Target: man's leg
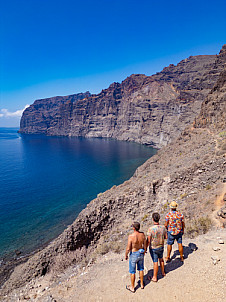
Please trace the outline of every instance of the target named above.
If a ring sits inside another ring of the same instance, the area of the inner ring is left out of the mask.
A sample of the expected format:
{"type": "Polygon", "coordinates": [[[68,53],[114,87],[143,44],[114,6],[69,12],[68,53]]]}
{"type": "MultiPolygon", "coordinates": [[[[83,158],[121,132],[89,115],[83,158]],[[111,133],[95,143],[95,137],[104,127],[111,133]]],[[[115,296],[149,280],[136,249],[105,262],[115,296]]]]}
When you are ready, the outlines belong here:
{"type": "Polygon", "coordinates": [[[152,281],[157,282],[158,267],[158,262],[153,262],[154,271],[152,279],[152,281]]]}
{"type": "Polygon", "coordinates": [[[131,278],[131,285],[126,286],[126,288],[130,291],[135,292],[134,287],[135,281],[136,265],[135,257],[131,252],[129,260],[129,271],[131,278]]]}
{"type": "Polygon", "coordinates": [[[165,276],[164,263],[164,259],[162,258],[160,258],[159,261],[162,274],[162,276],[165,276]]]}
{"type": "Polygon", "coordinates": [[[172,245],[169,245],[168,243],[167,248],[167,256],[166,260],[170,260],[170,257],[172,249],[172,245]]]}
{"type": "Polygon", "coordinates": [[[131,274],[131,288],[129,288],[133,291],[134,291],[135,279],[135,274],[131,274]]]}
{"type": "Polygon", "coordinates": [[[143,271],[139,271],[140,280],[141,288],[144,288],[144,281],[143,283],[144,277],[144,271],[142,270],[143,271]]]}
{"type": "Polygon", "coordinates": [[[184,261],[183,252],[183,247],[182,243],[178,243],[178,247],[180,255],[181,261],[184,261]]]}

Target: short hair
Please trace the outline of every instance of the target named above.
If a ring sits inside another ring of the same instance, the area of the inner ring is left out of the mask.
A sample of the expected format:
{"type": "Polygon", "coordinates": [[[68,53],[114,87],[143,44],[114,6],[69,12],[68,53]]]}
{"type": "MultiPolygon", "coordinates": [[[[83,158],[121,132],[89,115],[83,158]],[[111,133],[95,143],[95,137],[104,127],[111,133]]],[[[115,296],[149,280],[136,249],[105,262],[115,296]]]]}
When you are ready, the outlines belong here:
{"type": "Polygon", "coordinates": [[[140,227],[140,223],[138,222],[134,222],[132,225],[133,229],[134,227],[136,231],[139,231],[140,227]]]}
{"type": "Polygon", "coordinates": [[[159,222],[160,218],[160,214],[156,212],[152,214],[152,219],[153,217],[154,222],[159,222]]]}

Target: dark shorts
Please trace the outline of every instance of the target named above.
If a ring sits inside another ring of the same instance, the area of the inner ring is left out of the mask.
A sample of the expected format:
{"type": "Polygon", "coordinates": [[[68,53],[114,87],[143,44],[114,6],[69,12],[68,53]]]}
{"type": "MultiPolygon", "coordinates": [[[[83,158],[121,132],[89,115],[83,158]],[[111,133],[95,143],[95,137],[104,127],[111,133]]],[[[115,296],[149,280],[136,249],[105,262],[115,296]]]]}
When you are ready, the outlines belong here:
{"type": "Polygon", "coordinates": [[[183,233],[181,231],[179,234],[175,235],[173,235],[169,232],[168,231],[168,235],[167,244],[169,245],[173,245],[176,238],[177,243],[182,244],[182,237],[183,233]]]}
{"type": "Polygon", "coordinates": [[[155,249],[151,249],[151,247],[149,247],[150,254],[153,261],[154,262],[158,262],[158,259],[162,259],[163,257],[164,247],[157,248],[155,249]]]}
{"type": "Polygon", "coordinates": [[[144,253],[142,253],[139,251],[135,252],[130,252],[129,263],[129,273],[131,274],[135,274],[136,272],[136,265],[138,271],[143,271],[144,269],[144,253]]]}

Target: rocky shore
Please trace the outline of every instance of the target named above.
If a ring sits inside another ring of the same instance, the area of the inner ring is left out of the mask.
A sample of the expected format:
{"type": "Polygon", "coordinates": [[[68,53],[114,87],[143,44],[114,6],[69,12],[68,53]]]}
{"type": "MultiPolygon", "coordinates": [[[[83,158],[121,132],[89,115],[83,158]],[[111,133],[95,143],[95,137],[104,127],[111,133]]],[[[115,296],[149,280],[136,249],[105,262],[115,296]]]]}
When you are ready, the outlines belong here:
{"type": "MultiPolygon", "coordinates": [[[[156,97],[159,90],[161,96],[159,102],[170,104],[169,95],[177,102],[186,91],[186,105],[194,110],[194,116],[189,114],[188,120],[180,115],[167,114],[171,117],[165,125],[167,133],[174,133],[170,139],[162,141],[168,145],[161,148],[158,153],[137,169],[133,177],[122,184],[98,195],[79,215],[75,222],[70,226],[56,239],[45,248],[34,255],[25,263],[16,267],[1,289],[3,297],[16,288],[20,287],[37,278],[48,278],[52,273],[55,279],[51,281],[50,277],[48,287],[56,281],[57,276],[67,269],[74,267],[76,274],[85,267],[85,269],[109,251],[120,252],[125,244],[131,222],[137,220],[142,222],[142,228],[146,229],[150,222],[151,212],[156,211],[160,212],[162,217],[167,213],[169,200],[177,199],[180,209],[185,215],[187,236],[193,237],[201,233],[205,233],[216,224],[219,227],[225,227],[224,209],[226,188],[225,180],[226,172],[226,163],[225,159],[226,147],[226,73],[225,69],[226,55],[226,45],[224,45],[219,55],[206,58],[193,57],[183,61],[176,66],[170,66],[161,73],[147,79],[144,75],[129,77],[124,84],[115,84],[106,92],[112,96],[119,85],[125,95],[128,91],[128,100],[134,92],[134,81],[141,91],[145,91],[146,83],[152,90],[151,95],[156,97]],[[184,74],[180,70],[192,62],[191,66],[197,64],[193,75],[188,72],[184,74]],[[180,117],[183,122],[183,128],[179,124],[180,117]],[[202,69],[204,65],[209,68],[202,69]],[[168,143],[172,138],[172,142],[168,143]]],[[[160,147],[160,131],[152,133],[154,125],[145,130],[151,138],[146,141],[140,138],[139,142],[154,144],[160,147]],[[154,140],[154,134],[158,139],[154,140]]],[[[30,133],[30,123],[26,116],[33,108],[25,112],[21,124],[27,122],[27,127],[21,128],[22,132],[30,133]]],[[[69,106],[73,107],[81,104],[79,100],[69,106]]],[[[137,96],[136,100],[145,98],[145,92],[141,98],[137,96]]],[[[63,118],[59,118],[58,123],[64,122],[63,118]]],[[[88,100],[80,100],[84,103],[88,100]]],[[[160,116],[156,114],[156,120],[160,116]]],[[[135,112],[131,116],[136,116],[135,112]]]]}

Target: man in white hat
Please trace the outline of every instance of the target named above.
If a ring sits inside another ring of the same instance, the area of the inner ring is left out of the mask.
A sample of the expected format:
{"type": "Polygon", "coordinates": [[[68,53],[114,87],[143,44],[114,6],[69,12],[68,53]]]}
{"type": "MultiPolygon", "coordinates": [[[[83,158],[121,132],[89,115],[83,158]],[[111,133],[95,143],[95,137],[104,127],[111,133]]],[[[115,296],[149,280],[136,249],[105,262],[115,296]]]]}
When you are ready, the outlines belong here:
{"type": "Polygon", "coordinates": [[[170,204],[171,211],[166,215],[165,220],[165,226],[168,232],[167,247],[167,253],[166,262],[170,262],[171,259],[170,256],[172,250],[172,246],[174,243],[175,239],[177,240],[180,257],[181,261],[184,261],[183,252],[182,240],[182,236],[184,233],[184,229],[185,225],[184,220],[184,215],[178,211],[177,212],[177,208],[178,204],[174,201],[173,200],[170,204]]]}

